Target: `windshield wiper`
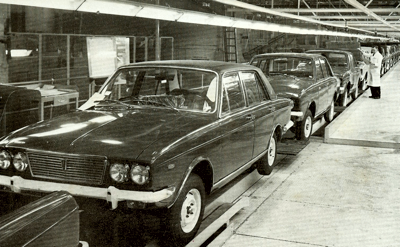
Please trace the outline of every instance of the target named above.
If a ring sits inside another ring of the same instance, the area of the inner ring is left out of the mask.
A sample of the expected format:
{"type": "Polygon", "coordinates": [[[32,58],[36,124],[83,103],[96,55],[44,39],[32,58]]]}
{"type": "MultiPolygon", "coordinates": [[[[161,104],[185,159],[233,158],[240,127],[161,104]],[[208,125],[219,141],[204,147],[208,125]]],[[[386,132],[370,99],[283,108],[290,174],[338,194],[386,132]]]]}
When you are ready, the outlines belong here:
{"type": "Polygon", "coordinates": [[[179,112],[180,111],[176,108],[166,103],[152,100],[146,99],[133,98],[130,100],[138,102],[143,102],[147,104],[145,105],[149,105],[147,103],[153,104],[154,106],[154,104],[166,107],[174,110],[179,112]]]}
{"type": "Polygon", "coordinates": [[[110,103],[114,103],[127,107],[129,109],[135,108],[134,107],[134,106],[130,104],[125,103],[118,100],[114,100],[106,99],[105,100],[95,101],[95,103],[101,103],[99,102],[110,103]]]}
{"type": "Polygon", "coordinates": [[[121,100],[130,100],[136,102],[145,103],[141,105],[150,105],[148,104],[154,105],[158,105],[166,107],[174,110],[179,112],[179,110],[178,109],[174,107],[169,104],[162,102],[149,99],[137,98],[139,97],[133,96],[128,96],[120,99],[121,100]]]}

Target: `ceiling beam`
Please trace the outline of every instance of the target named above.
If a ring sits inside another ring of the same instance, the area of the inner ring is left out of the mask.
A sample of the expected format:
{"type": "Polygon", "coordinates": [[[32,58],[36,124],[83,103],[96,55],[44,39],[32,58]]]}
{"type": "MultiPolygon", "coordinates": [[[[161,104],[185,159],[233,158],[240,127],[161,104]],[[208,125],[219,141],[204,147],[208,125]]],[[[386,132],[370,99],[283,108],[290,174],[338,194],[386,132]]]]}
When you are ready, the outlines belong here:
{"type": "MultiPolygon", "coordinates": [[[[356,19],[371,19],[371,16],[364,15],[354,16],[345,15],[329,16],[324,16],[320,15],[315,17],[313,16],[309,16],[310,18],[321,19],[331,20],[340,19],[345,19],[349,20],[356,19]]],[[[400,16],[396,16],[392,15],[393,16],[383,16],[381,17],[388,20],[391,19],[400,19],[400,16]]]]}
{"type": "Polygon", "coordinates": [[[275,9],[266,8],[254,5],[239,1],[235,0],[212,0],[215,2],[228,5],[233,6],[244,9],[251,10],[257,13],[264,13],[268,14],[282,17],[290,19],[293,19],[315,24],[340,28],[346,28],[359,32],[363,32],[372,33],[368,31],[356,28],[348,27],[344,25],[340,25],[332,24],[314,19],[305,17],[305,16],[291,14],[289,13],[280,12],[275,9]]]}
{"type": "Polygon", "coordinates": [[[358,2],[359,1],[353,0],[343,0],[347,3],[353,6],[353,7],[362,11],[367,15],[371,16],[377,20],[381,22],[387,26],[394,29],[398,31],[400,31],[400,29],[396,27],[393,26],[387,22],[379,16],[374,12],[358,2]]]}
{"type": "MultiPolygon", "coordinates": [[[[364,13],[361,10],[352,8],[313,8],[309,9],[303,8],[300,9],[294,8],[289,9],[285,8],[269,8],[269,9],[280,12],[291,13],[298,13],[296,12],[303,13],[340,13],[364,13]]],[[[369,10],[376,13],[399,13],[400,9],[398,8],[374,8],[369,10]]],[[[234,8],[228,8],[227,11],[230,12],[257,12],[255,11],[251,11],[242,9],[234,8]]]]}
{"type": "MultiPolygon", "coordinates": [[[[380,22],[376,21],[360,21],[356,22],[352,21],[348,21],[347,23],[348,25],[357,26],[375,25],[375,26],[379,25],[380,26],[388,26],[380,22]]],[[[400,22],[389,22],[389,24],[396,26],[396,25],[400,25],[400,22]]],[[[342,22],[338,21],[333,21],[335,22],[330,22],[333,23],[338,24],[342,23],[343,25],[343,20],[342,22]]]]}

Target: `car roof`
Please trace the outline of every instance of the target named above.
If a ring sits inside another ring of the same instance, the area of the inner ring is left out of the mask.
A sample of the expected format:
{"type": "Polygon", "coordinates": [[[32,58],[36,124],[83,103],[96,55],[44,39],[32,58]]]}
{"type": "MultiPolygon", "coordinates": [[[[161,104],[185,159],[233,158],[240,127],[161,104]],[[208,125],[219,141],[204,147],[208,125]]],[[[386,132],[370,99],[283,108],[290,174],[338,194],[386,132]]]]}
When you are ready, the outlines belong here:
{"type": "Polygon", "coordinates": [[[341,53],[352,54],[352,52],[343,50],[339,50],[323,49],[315,49],[313,50],[308,50],[305,52],[319,52],[334,53],[341,53]]]}
{"type": "Polygon", "coordinates": [[[225,71],[246,70],[250,69],[255,70],[259,69],[248,64],[244,64],[229,62],[218,61],[206,60],[164,60],[162,61],[154,61],[140,62],[127,65],[120,67],[123,68],[130,68],[146,66],[167,67],[195,68],[200,69],[211,70],[219,73],[225,71]]]}
{"type": "Polygon", "coordinates": [[[269,53],[259,54],[253,57],[253,58],[260,57],[269,56],[274,57],[278,56],[289,57],[300,57],[313,59],[317,58],[321,56],[320,54],[304,53],[286,52],[281,52],[279,53],[269,53]]]}

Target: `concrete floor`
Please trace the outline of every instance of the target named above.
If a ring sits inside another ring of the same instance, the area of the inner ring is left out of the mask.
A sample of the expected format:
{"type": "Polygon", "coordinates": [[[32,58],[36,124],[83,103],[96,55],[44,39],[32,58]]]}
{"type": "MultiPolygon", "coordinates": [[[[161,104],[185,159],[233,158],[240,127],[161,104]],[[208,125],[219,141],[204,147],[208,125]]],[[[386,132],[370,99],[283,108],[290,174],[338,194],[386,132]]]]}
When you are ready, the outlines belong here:
{"type": "Polygon", "coordinates": [[[240,211],[233,220],[233,234],[222,246],[303,246],[363,246],[400,246],[400,124],[400,82],[397,77],[400,71],[400,62],[382,77],[382,98],[378,100],[368,98],[370,92],[366,92],[329,125],[324,137],[325,143],[320,139],[314,140],[297,155],[285,155],[271,176],[263,177],[241,196],[250,198],[250,206],[240,211]]]}

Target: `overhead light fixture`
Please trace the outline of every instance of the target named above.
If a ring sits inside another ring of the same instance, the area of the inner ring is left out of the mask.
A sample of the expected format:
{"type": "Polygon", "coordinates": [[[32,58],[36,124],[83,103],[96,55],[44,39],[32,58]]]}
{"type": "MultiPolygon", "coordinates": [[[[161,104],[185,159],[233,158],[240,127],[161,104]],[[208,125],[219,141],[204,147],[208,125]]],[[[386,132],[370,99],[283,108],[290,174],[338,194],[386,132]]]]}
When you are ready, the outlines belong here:
{"type": "MultiPolygon", "coordinates": [[[[137,17],[185,23],[229,27],[286,33],[297,34],[322,35],[349,37],[358,37],[379,39],[373,35],[373,31],[370,35],[361,35],[349,33],[315,29],[309,29],[260,21],[255,21],[244,19],[186,10],[130,1],[102,0],[60,0],[54,1],[32,0],[0,0],[0,3],[32,6],[39,7],[61,9],[75,11],[97,13],[137,17]]],[[[221,2],[227,1],[229,4],[233,2],[237,3],[239,1],[215,0],[221,2]]],[[[290,14],[280,13],[285,17],[290,14]]],[[[259,6],[249,5],[255,7],[259,6]]],[[[319,21],[314,23],[320,23],[319,21]]]]}
{"type": "MultiPolygon", "coordinates": [[[[343,25],[334,24],[327,22],[325,22],[303,16],[286,13],[273,9],[266,8],[254,5],[240,1],[234,0],[213,0],[213,1],[228,5],[229,5],[245,9],[255,11],[253,12],[265,13],[269,14],[286,18],[298,20],[321,25],[330,26],[341,28],[345,28],[344,27],[343,25]]],[[[370,31],[351,27],[347,27],[355,31],[361,31],[359,32],[374,34],[370,31]]]]}
{"type": "Polygon", "coordinates": [[[135,16],[141,11],[143,7],[131,3],[125,2],[113,2],[111,5],[109,1],[95,0],[86,0],[79,6],[74,10],[85,12],[97,13],[124,16],[135,16]]]}
{"type": "Polygon", "coordinates": [[[162,16],[162,19],[168,21],[175,21],[180,18],[183,14],[183,12],[177,9],[172,9],[166,8],[159,6],[156,5],[152,6],[143,5],[140,11],[133,16],[144,18],[148,18],[153,17],[152,20],[155,17],[162,16]]]}

